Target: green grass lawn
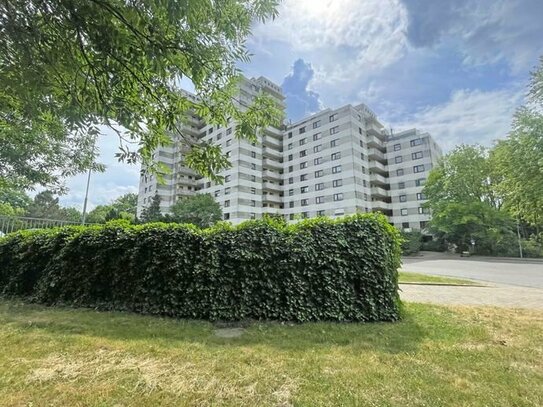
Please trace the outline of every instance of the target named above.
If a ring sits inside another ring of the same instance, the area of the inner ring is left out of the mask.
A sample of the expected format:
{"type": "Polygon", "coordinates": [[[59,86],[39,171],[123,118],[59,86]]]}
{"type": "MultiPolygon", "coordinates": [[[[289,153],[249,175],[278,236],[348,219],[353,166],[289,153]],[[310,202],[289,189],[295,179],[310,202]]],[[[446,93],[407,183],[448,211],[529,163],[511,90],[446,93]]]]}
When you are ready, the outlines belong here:
{"type": "Polygon", "coordinates": [[[212,323],[173,320],[127,314],[51,308],[0,300],[0,405],[5,406],[159,406],[167,405],[296,406],[543,406],[543,316],[541,312],[486,308],[458,308],[413,304],[407,304],[403,322],[366,324],[313,323],[299,325],[254,322],[239,338],[217,338],[212,323]]]}
{"type": "Polygon", "coordinates": [[[470,280],[454,278],[438,276],[429,275],[417,273],[409,272],[399,272],[399,283],[422,283],[429,284],[427,283],[441,284],[464,285],[479,285],[479,283],[470,280]]]}

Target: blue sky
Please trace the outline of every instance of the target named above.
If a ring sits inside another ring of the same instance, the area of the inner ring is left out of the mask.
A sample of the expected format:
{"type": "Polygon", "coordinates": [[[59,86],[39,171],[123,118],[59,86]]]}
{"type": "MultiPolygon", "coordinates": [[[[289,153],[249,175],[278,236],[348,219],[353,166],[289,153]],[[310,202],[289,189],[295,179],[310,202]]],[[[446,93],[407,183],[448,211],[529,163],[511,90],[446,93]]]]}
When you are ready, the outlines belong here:
{"type": "MultiPolygon", "coordinates": [[[[247,76],[265,76],[282,85],[287,98],[289,119],[295,120],[323,108],[363,102],[375,111],[384,124],[396,130],[415,127],[431,132],[446,151],[463,142],[487,145],[507,134],[514,111],[524,100],[530,73],[543,53],[543,0],[537,0],[284,0],[279,9],[279,17],[271,22],[255,25],[248,46],[253,55],[251,63],[241,66],[247,76]]],[[[92,176],[90,206],[106,203],[126,192],[137,192],[139,168],[117,162],[114,157],[118,142],[112,134],[105,134],[100,141],[101,161],[109,167],[105,173],[92,176]]],[[[70,192],[61,198],[62,204],[81,207],[84,194],[85,176],[81,175],[67,181],[70,192]]]]}

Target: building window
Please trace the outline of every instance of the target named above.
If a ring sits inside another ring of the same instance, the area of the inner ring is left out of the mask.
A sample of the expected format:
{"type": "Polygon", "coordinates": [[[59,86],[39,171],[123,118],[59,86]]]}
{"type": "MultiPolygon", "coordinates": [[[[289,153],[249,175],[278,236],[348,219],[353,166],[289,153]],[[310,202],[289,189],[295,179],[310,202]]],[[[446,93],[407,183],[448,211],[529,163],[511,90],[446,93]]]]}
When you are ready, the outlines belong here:
{"type": "Polygon", "coordinates": [[[416,194],[417,200],[425,200],[426,198],[426,196],[422,193],[418,193],[416,194]]]}
{"type": "Polygon", "coordinates": [[[228,213],[224,213],[224,220],[229,220],[230,218],[230,214],[228,213]]]}
{"type": "Polygon", "coordinates": [[[218,190],[213,192],[215,193],[214,194],[215,198],[219,197],[220,193],[220,191],[218,190]]]}
{"type": "Polygon", "coordinates": [[[300,169],[304,169],[307,168],[307,162],[304,162],[300,163],[300,169]]]}
{"type": "Polygon", "coordinates": [[[317,191],[324,190],[324,183],[317,183],[319,184],[315,184],[315,190],[317,191]]]}
{"type": "Polygon", "coordinates": [[[410,146],[412,147],[417,146],[423,144],[423,140],[420,138],[416,139],[410,141],[410,146]]]}
{"type": "Polygon", "coordinates": [[[251,200],[251,205],[252,207],[256,207],[256,201],[255,200],[251,200]]]}
{"type": "Polygon", "coordinates": [[[400,195],[399,197],[399,201],[402,202],[406,202],[407,200],[407,196],[405,195],[400,195]]]}
{"type": "Polygon", "coordinates": [[[252,182],[256,182],[256,176],[255,175],[251,175],[251,180],[252,182]]]}
{"type": "Polygon", "coordinates": [[[308,206],[308,199],[302,199],[301,202],[301,206],[308,206]]]}
{"type": "Polygon", "coordinates": [[[302,126],[299,130],[299,134],[301,134],[305,133],[306,130],[305,125],[303,128],[302,126]]]}
{"type": "Polygon", "coordinates": [[[288,146],[288,150],[292,149],[293,147],[293,143],[289,143],[288,146]]]}
{"type": "Polygon", "coordinates": [[[231,156],[231,151],[229,151],[225,153],[225,157],[230,158],[231,156]]]}
{"type": "Polygon", "coordinates": [[[404,209],[401,209],[401,216],[407,216],[408,214],[408,210],[406,208],[402,208],[404,209]]]}
{"type": "Polygon", "coordinates": [[[306,174],[302,174],[300,177],[300,181],[307,181],[307,179],[308,175],[306,174]]]}
{"type": "Polygon", "coordinates": [[[330,115],[329,118],[329,122],[333,122],[337,120],[338,116],[336,112],[335,114],[330,115]]]}
{"type": "Polygon", "coordinates": [[[338,180],[333,180],[332,185],[334,187],[338,187],[342,186],[342,179],[336,179],[338,180]]]}
{"type": "Polygon", "coordinates": [[[313,141],[316,141],[322,138],[322,137],[321,133],[317,133],[313,135],[313,141]]]}
{"type": "Polygon", "coordinates": [[[288,156],[288,161],[292,161],[293,160],[293,156],[294,155],[290,154],[288,156]]]}
{"type": "Polygon", "coordinates": [[[403,222],[402,224],[402,228],[405,229],[409,229],[409,222],[403,222]]]}
{"type": "Polygon", "coordinates": [[[221,139],[222,137],[222,133],[218,133],[216,137],[217,141],[221,139]]]}
{"type": "Polygon", "coordinates": [[[420,229],[422,230],[426,229],[428,222],[429,221],[420,221],[420,229]]]}
{"type": "Polygon", "coordinates": [[[256,194],[256,188],[252,187],[251,190],[251,194],[256,194]]]}
{"type": "Polygon", "coordinates": [[[289,220],[294,220],[294,214],[289,214],[289,220]]]}
{"type": "Polygon", "coordinates": [[[224,207],[229,207],[230,205],[230,200],[225,200],[224,203],[224,207]]]}
{"type": "Polygon", "coordinates": [[[332,168],[332,173],[339,173],[343,170],[342,169],[341,165],[333,167],[332,168]]]}
{"type": "Polygon", "coordinates": [[[401,163],[402,163],[403,159],[402,156],[396,156],[395,158],[395,162],[396,164],[401,163]]]}
{"type": "Polygon", "coordinates": [[[339,132],[339,126],[336,126],[330,129],[330,133],[331,135],[336,134],[339,132]]]}
{"type": "Polygon", "coordinates": [[[232,132],[232,128],[228,128],[226,131],[226,135],[230,135],[232,132]]]}
{"type": "Polygon", "coordinates": [[[230,182],[231,178],[231,175],[227,175],[224,177],[224,181],[226,182],[230,182]]]}
{"type": "Polygon", "coordinates": [[[294,180],[294,178],[293,177],[289,177],[289,184],[293,184],[294,180]]]}
{"type": "Polygon", "coordinates": [[[423,152],[421,151],[417,152],[412,153],[412,160],[419,159],[423,158],[423,152]]]}
{"type": "Polygon", "coordinates": [[[413,172],[416,173],[424,172],[425,170],[425,169],[424,165],[418,165],[413,167],[413,172]]]}
{"type": "Polygon", "coordinates": [[[227,147],[231,145],[232,141],[232,139],[228,139],[227,141],[226,139],[226,145],[227,147]]]}
{"type": "Polygon", "coordinates": [[[331,140],[330,143],[330,147],[336,147],[338,143],[339,139],[333,139],[335,140],[331,140]]]}
{"type": "Polygon", "coordinates": [[[362,140],[360,140],[359,143],[360,143],[360,147],[362,147],[363,149],[364,145],[364,144],[362,140]]]}
{"type": "Polygon", "coordinates": [[[397,169],[396,171],[396,175],[399,176],[403,176],[404,174],[404,169],[397,169]]]}
{"type": "Polygon", "coordinates": [[[309,191],[309,187],[308,186],[304,186],[300,188],[301,193],[307,193],[309,191]]]}
{"type": "Polygon", "coordinates": [[[364,153],[361,153],[361,159],[364,160],[365,160],[365,158],[364,153]]]}
{"type": "Polygon", "coordinates": [[[325,216],[325,212],[324,210],[320,210],[318,211],[317,212],[317,216],[321,217],[325,216]]]}
{"type": "Polygon", "coordinates": [[[398,151],[401,150],[401,144],[394,144],[394,151],[398,151]]]}
{"type": "Polygon", "coordinates": [[[288,171],[291,172],[293,171],[293,166],[289,166],[288,171]]]}
{"type": "Polygon", "coordinates": [[[333,197],[334,201],[342,201],[343,199],[343,193],[336,193],[338,194],[334,194],[333,197]]]}
{"type": "Polygon", "coordinates": [[[421,214],[425,214],[429,213],[428,209],[423,207],[418,207],[418,213],[421,214]]]}
{"type": "Polygon", "coordinates": [[[295,190],[291,189],[287,192],[289,192],[289,196],[293,196],[294,195],[294,191],[295,190]]]}
{"type": "Polygon", "coordinates": [[[321,157],[317,157],[319,158],[315,158],[314,161],[314,165],[318,165],[322,164],[323,160],[323,158],[321,157]]]}
{"type": "Polygon", "coordinates": [[[294,208],[294,201],[290,201],[289,204],[289,208],[294,208]]]}
{"type": "Polygon", "coordinates": [[[418,186],[423,186],[425,183],[426,179],[425,178],[422,178],[415,180],[415,185],[418,186]]]}
{"type": "Polygon", "coordinates": [[[288,132],[288,137],[289,139],[292,138],[293,134],[292,132],[288,132]]]}
{"type": "Polygon", "coordinates": [[[362,167],[362,170],[363,174],[366,174],[366,169],[363,165],[362,167]]]}
{"type": "Polygon", "coordinates": [[[321,122],[322,121],[318,120],[314,122],[313,123],[313,129],[318,128],[321,126],[321,122]]]}
{"type": "Polygon", "coordinates": [[[401,189],[405,189],[405,182],[402,182],[398,183],[398,188],[401,189]]]}
{"type": "Polygon", "coordinates": [[[340,152],[336,152],[336,153],[331,154],[331,160],[337,160],[341,158],[341,154],[340,152]]]}
{"type": "Polygon", "coordinates": [[[319,171],[315,171],[314,175],[316,179],[317,178],[322,177],[324,175],[324,171],[322,170],[318,170],[319,171]]]}
{"type": "Polygon", "coordinates": [[[315,201],[317,205],[318,204],[324,203],[324,196],[318,196],[320,197],[316,197],[315,201]]]}
{"type": "Polygon", "coordinates": [[[322,149],[322,144],[318,145],[317,145],[313,147],[314,154],[315,153],[317,153],[321,151],[322,149]]]}
{"type": "Polygon", "coordinates": [[[224,190],[224,194],[227,195],[231,194],[230,193],[231,188],[230,187],[226,187],[224,190]]]}
{"type": "Polygon", "coordinates": [[[256,158],[256,152],[251,152],[251,156],[252,158],[256,158]]]}
{"type": "Polygon", "coordinates": [[[306,219],[307,217],[308,219],[308,212],[302,212],[301,214],[302,218],[306,219]]]}
{"type": "Polygon", "coordinates": [[[307,139],[305,138],[299,140],[299,145],[301,146],[305,144],[306,144],[307,139]]]}
{"type": "Polygon", "coordinates": [[[301,157],[305,157],[307,155],[307,151],[305,150],[303,150],[299,152],[299,156],[301,157]]]}

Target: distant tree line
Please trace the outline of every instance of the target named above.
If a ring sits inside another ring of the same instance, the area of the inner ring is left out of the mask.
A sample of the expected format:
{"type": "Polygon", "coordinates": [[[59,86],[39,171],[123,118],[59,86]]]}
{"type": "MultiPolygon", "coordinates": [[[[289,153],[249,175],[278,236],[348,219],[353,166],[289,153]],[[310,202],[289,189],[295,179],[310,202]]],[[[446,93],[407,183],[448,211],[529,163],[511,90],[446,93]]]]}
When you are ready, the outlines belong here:
{"type": "Polygon", "coordinates": [[[439,165],[431,171],[423,192],[428,198],[427,207],[431,209],[432,217],[429,226],[430,230],[439,240],[455,245],[459,251],[471,249],[479,253],[508,256],[518,256],[522,247],[524,256],[543,257],[543,57],[541,65],[532,76],[529,97],[529,104],[518,109],[514,117],[511,131],[505,139],[497,141],[491,148],[474,145],[461,145],[443,157],[439,165]]]}

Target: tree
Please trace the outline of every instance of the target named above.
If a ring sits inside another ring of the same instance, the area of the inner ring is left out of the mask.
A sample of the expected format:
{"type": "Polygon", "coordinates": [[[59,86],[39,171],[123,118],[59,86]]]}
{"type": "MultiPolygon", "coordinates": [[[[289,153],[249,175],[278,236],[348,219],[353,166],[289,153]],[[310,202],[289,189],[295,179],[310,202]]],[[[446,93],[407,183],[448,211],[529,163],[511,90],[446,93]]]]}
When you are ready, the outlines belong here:
{"type": "Polygon", "coordinates": [[[32,202],[28,206],[25,213],[25,216],[35,218],[59,220],[74,222],[79,222],[81,219],[81,213],[75,208],[62,208],[59,203],[59,198],[55,196],[53,192],[48,189],[37,194],[32,202]]]}
{"type": "Polygon", "coordinates": [[[492,152],[492,160],[499,178],[498,189],[504,198],[504,205],[514,216],[520,218],[539,229],[539,225],[543,224],[543,115],[541,111],[543,107],[543,57],[540,68],[532,75],[531,94],[532,107],[521,107],[516,113],[513,122],[512,130],[507,138],[498,142],[492,152]]]}
{"type": "Polygon", "coordinates": [[[32,201],[32,200],[23,190],[10,188],[0,188],[0,204],[9,204],[13,208],[25,210],[32,201]]]}
{"type": "Polygon", "coordinates": [[[432,218],[429,225],[430,229],[436,236],[456,245],[459,250],[467,250],[471,245],[471,240],[475,240],[477,253],[496,254],[500,248],[505,247],[514,241],[512,218],[504,211],[500,211],[502,201],[496,191],[496,180],[491,161],[488,157],[487,150],[482,147],[462,145],[443,157],[438,166],[431,171],[424,189],[428,201],[425,205],[430,208],[432,213],[432,218]]]}
{"type": "Polygon", "coordinates": [[[231,119],[236,121],[236,136],[254,140],[262,127],[281,121],[281,111],[270,98],[260,95],[249,106],[236,98],[236,84],[240,74],[235,64],[250,60],[245,44],[254,20],[264,21],[277,15],[278,0],[90,0],[7,0],[0,3],[0,145],[0,183],[14,182],[20,186],[57,184],[62,176],[88,168],[93,162],[93,141],[101,126],[108,126],[119,135],[121,143],[119,158],[132,163],[139,158],[152,167],[152,153],[158,145],[170,143],[172,136],[181,140],[191,149],[185,158],[187,164],[204,176],[218,180],[217,172],[228,167],[230,163],[218,146],[201,143],[182,131],[179,124],[188,113],[196,114],[212,124],[224,125],[231,119]],[[190,79],[199,98],[190,98],[178,88],[181,79],[190,79]],[[132,142],[141,147],[135,150],[130,146],[132,142]]]}
{"type": "Polygon", "coordinates": [[[160,207],[161,199],[159,195],[156,193],[151,202],[147,207],[143,209],[141,216],[141,220],[143,223],[152,222],[156,222],[164,220],[160,207]]]}
{"type": "Polygon", "coordinates": [[[87,223],[104,223],[110,220],[119,219],[125,219],[134,222],[136,215],[136,209],[138,196],[134,193],[128,193],[119,197],[107,205],[98,205],[87,215],[87,223]]]}
{"type": "Polygon", "coordinates": [[[190,223],[202,227],[208,227],[222,219],[223,214],[220,206],[210,194],[199,194],[182,198],[171,207],[172,217],[176,222],[185,223],[190,223]]]}
{"type": "Polygon", "coordinates": [[[501,203],[496,193],[492,167],[488,159],[488,150],[481,146],[462,145],[456,147],[452,152],[443,157],[438,166],[431,172],[425,185],[424,192],[429,198],[429,207],[433,210],[437,210],[436,206],[449,202],[483,202],[493,207],[499,207],[501,203]]]}

